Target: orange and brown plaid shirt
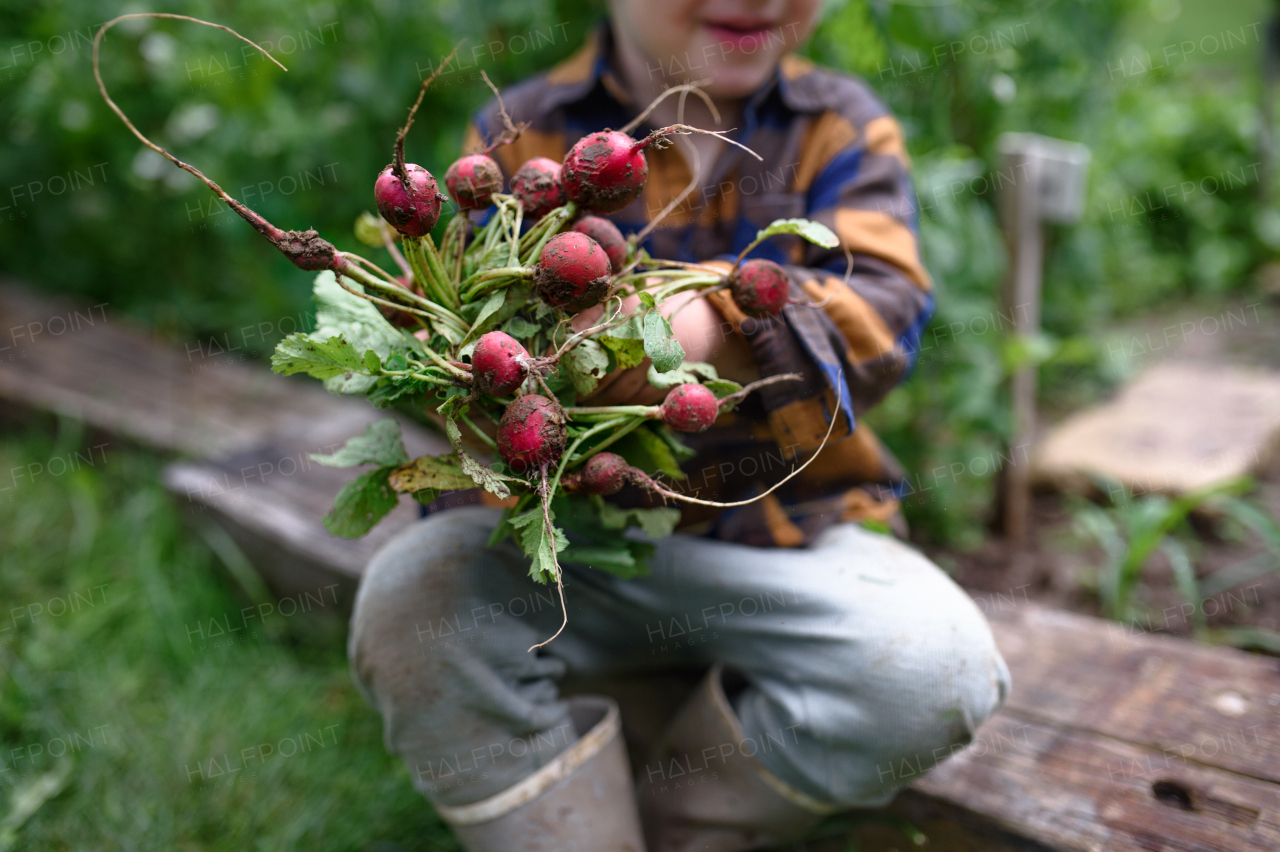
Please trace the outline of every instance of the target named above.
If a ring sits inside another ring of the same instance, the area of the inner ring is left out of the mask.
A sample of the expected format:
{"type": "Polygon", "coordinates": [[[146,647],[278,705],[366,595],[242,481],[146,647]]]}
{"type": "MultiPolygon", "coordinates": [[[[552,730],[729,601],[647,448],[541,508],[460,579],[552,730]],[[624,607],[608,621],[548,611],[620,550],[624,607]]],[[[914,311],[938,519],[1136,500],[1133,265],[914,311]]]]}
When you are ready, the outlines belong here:
{"type": "MultiPolygon", "coordinates": [[[[685,511],[684,529],[755,546],[803,546],[832,522],[878,520],[902,531],[898,499],[905,484],[903,469],[858,416],[880,400],[909,373],[933,307],[932,284],[917,247],[917,211],[901,126],[864,82],[788,54],[768,82],[748,100],[735,139],[763,157],[760,162],[734,147],[725,148],[704,183],[659,224],[642,246],[654,257],[692,262],[736,256],[764,226],[779,218],[805,217],[825,224],[839,236],[842,247],[827,251],[793,236],[772,237],[752,253],[784,264],[793,280],[793,301],[777,319],[748,319],[723,292],[710,297],[726,321],[726,333],[742,334],[749,343],[762,376],[799,372],[805,380],[767,386],[705,433],[684,437],[698,454],[682,466],[688,478],[681,489],[710,500],[735,501],[766,490],[819,447],[833,416],[839,419],[820,457],[782,488],[748,506],[716,512],[685,511]],[[837,383],[843,383],[843,404],[837,407],[837,383]],[[848,273],[847,248],[854,258],[848,273]]],[[[562,159],[574,142],[592,131],[625,126],[645,105],[632,104],[611,68],[612,38],[605,24],[572,58],[502,93],[512,119],[530,124],[519,140],[494,152],[507,177],[532,156],[562,159]]],[[[612,218],[625,234],[637,232],[686,189],[693,175],[678,146],[646,152],[651,172],[643,196],[612,218]]],[[[470,151],[502,130],[495,101],[475,115],[465,147],[470,151]]],[[[655,128],[642,125],[637,137],[655,128]]]]}

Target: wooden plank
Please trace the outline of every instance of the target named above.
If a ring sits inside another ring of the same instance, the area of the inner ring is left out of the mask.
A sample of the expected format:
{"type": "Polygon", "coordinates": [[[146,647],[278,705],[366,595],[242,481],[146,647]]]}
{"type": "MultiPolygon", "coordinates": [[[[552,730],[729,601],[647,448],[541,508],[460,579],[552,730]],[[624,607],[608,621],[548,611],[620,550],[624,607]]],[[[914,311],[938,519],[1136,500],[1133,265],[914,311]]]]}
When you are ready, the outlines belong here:
{"type": "MultiPolygon", "coordinates": [[[[1032,465],[1037,479],[1070,491],[1092,491],[1092,476],[1114,480],[1133,492],[1157,491],[1177,495],[1265,468],[1280,450],[1280,372],[1194,362],[1168,362],[1147,369],[1108,402],[1073,414],[1051,429],[1033,454],[1032,465]]],[[[1242,326],[1247,322],[1242,309],[1239,321],[1242,326]]]]}
{"type": "Polygon", "coordinates": [[[1007,709],[1052,725],[1085,730],[1146,748],[1183,754],[1196,762],[1280,784],[1280,660],[1139,631],[1124,625],[1028,604],[1005,609],[991,608],[989,615],[1000,647],[1013,674],[1014,683],[1007,709]]]}
{"type": "MultiPolygon", "coordinates": [[[[1136,746],[1088,730],[1047,724],[1014,710],[1005,710],[986,725],[972,748],[947,761],[914,785],[912,794],[901,797],[892,810],[923,827],[937,818],[929,803],[938,801],[987,821],[990,830],[1031,839],[1049,849],[1077,852],[1269,852],[1280,849],[1280,788],[1273,783],[1227,772],[1168,752],[1136,746]]],[[[935,850],[962,849],[963,845],[947,845],[944,831],[936,827],[928,845],[935,850]]],[[[971,821],[968,829],[983,831],[979,822],[971,821]]]]}
{"type": "MultiPolygon", "coordinates": [[[[112,316],[107,306],[86,306],[0,281],[0,400],[15,406],[64,414],[157,450],[182,454],[195,460],[171,465],[164,477],[169,490],[189,503],[194,513],[221,524],[278,595],[292,595],[338,582],[349,601],[366,561],[381,544],[417,517],[416,505],[408,500],[366,538],[354,542],[331,536],[320,522],[339,490],[356,472],[324,468],[309,461],[308,453],[330,452],[375,420],[387,417],[362,399],[333,396],[312,379],[279,377],[257,364],[242,363],[233,357],[191,356],[112,316]]],[[[402,417],[397,417],[410,455],[447,453],[445,439],[402,417]]]]}
{"type": "MultiPolygon", "coordinates": [[[[307,454],[329,448],[284,442],[265,444],[215,462],[176,462],[165,469],[164,484],[172,493],[188,502],[194,515],[210,518],[222,525],[278,594],[288,595],[315,588],[321,579],[340,583],[342,598],[349,602],[368,560],[387,540],[420,517],[416,502],[403,497],[398,507],[362,539],[344,539],[330,535],[321,522],[341,487],[356,475],[355,470],[328,468],[311,462],[307,454]]],[[[446,440],[398,417],[408,452],[413,456],[449,452],[446,440]]],[[[387,415],[369,408],[365,422],[387,415]]]]}
{"type": "Polygon", "coordinates": [[[220,458],[244,451],[278,436],[320,447],[356,434],[369,419],[370,407],[362,400],[329,396],[314,380],[285,379],[259,367],[225,360],[210,370],[208,358],[193,358],[112,315],[108,306],[87,306],[33,292],[8,282],[0,284],[0,399],[16,405],[74,416],[94,427],[129,438],[153,448],[203,458],[220,458]]]}
{"type": "MultiPolygon", "coordinates": [[[[1027,850],[1063,852],[1250,852],[1280,848],[1280,660],[1139,631],[1127,626],[1041,607],[1025,600],[986,600],[985,609],[1012,675],[1013,687],[1004,709],[980,729],[973,744],[913,783],[886,812],[906,819],[924,832],[934,852],[1009,852],[1027,850]]],[[[856,832],[864,852],[908,848],[905,834],[874,822],[856,832]]]]}

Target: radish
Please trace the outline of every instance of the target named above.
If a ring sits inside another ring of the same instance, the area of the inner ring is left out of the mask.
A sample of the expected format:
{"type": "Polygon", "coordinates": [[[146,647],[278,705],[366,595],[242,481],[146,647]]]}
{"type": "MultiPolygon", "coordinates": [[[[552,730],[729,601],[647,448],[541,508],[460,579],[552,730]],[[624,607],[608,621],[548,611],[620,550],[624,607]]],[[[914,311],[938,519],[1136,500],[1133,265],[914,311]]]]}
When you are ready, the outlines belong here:
{"type": "Polygon", "coordinates": [[[617,274],[624,268],[627,250],[626,241],[618,227],[608,219],[591,215],[582,216],[573,226],[571,230],[587,235],[603,248],[610,262],[612,273],[617,274]]]}
{"type": "Polygon", "coordinates": [[[540,218],[565,203],[565,195],[561,183],[561,165],[550,158],[538,157],[530,160],[520,167],[512,177],[511,186],[512,193],[519,198],[527,215],[535,219],[540,218]]]}
{"type": "Polygon", "coordinates": [[[576,312],[600,303],[609,291],[610,260],[604,249],[591,237],[576,231],[568,231],[552,237],[544,247],[534,274],[534,286],[540,296],[548,303],[572,312],[576,312]]]}
{"type": "Polygon", "coordinates": [[[380,172],[375,182],[375,201],[380,214],[398,232],[407,236],[420,237],[430,232],[440,217],[442,195],[434,178],[427,170],[415,164],[406,164],[407,185],[395,173],[394,165],[389,165],[380,172]]]}
{"type": "Polygon", "coordinates": [[[665,423],[678,431],[691,433],[704,431],[712,425],[718,417],[720,404],[712,391],[701,384],[687,383],[678,386],[670,392],[659,407],[659,416],[665,423]]]}
{"type": "Polygon", "coordinates": [[[565,158],[563,166],[563,185],[568,197],[583,208],[602,213],[613,213],[621,210],[633,202],[644,189],[648,173],[647,162],[642,152],[650,142],[646,140],[638,142],[625,133],[617,131],[602,131],[589,134],[576,143],[565,158]]]}
{"type": "Polygon", "coordinates": [[[509,335],[500,331],[492,331],[480,336],[472,355],[473,386],[480,391],[496,396],[505,396],[515,391],[523,382],[528,373],[529,353],[519,342],[509,335]]]}
{"type": "Polygon", "coordinates": [[[732,298],[739,308],[747,315],[756,318],[776,317],[780,314],[787,303],[790,292],[790,279],[784,269],[775,262],[765,259],[753,259],[744,263],[729,275],[732,298]]]}
{"type": "Polygon", "coordinates": [[[471,154],[454,161],[447,171],[445,177],[445,183],[449,193],[462,210],[478,210],[489,206],[493,194],[501,191],[503,187],[503,177],[500,169],[494,160],[483,154],[471,154]]]}
{"type": "Polygon", "coordinates": [[[499,453],[505,463],[516,473],[525,473],[557,461],[564,451],[568,439],[565,413],[557,402],[537,394],[527,394],[516,399],[504,412],[497,431],[496,441],[499,453]]]}
{"type": "Polygon", "coordinates": [[[580,489],[590,494],[611,495],[620,491],[630,478],[632,469],[623,457],[614,453],[602,452],[590,458],[581,471],[580,489]]]}

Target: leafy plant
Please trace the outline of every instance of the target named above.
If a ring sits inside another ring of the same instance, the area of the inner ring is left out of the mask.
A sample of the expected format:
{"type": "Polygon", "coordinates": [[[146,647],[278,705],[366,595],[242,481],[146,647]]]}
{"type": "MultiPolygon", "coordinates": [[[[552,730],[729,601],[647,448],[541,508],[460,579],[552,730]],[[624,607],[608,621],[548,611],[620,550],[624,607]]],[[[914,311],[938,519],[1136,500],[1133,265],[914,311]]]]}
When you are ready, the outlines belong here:
{"type": "Polygon", "coordinates": [[[1139,617],[1139,605],[1135,598],[1150,559],[1159,551],[1167,558],[1178,594],[1192,607],[1191,614],[1198,633],[1206,629],[1202,600],[1258,577],[1260,572],[1280,570],[1280,526],[1250,501],[1240,498],[1254,487],[1252,478],[1242,477],[1204,487],[1175,498],[1153,493],[1134,498],[1120,483],[1106,483],[1106,492],[1116,496],[1113,506],[1106,508],[1080,500],[1073,513],[1073,523],[1077,533],[1100,544],[1106,556],[1098,572],[1097,584],[1105,615],[1127,623],[1139,617]],[[1201,509],[1219,513],[1258,535],[1269,550],[1261,559],[1253,559],[1225,568],[1201,581],[1195,569],[1188,516],[1201,509]]]}

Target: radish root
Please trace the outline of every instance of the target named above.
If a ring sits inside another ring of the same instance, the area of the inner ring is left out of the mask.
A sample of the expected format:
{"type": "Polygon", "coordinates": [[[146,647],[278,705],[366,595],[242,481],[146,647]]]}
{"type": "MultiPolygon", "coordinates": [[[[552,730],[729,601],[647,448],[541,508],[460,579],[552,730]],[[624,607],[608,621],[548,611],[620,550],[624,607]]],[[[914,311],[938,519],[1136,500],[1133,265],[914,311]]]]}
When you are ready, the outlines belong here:
{"type": "Polygon", "coordinates": [[[528,122],[523,122],[519,125],[514,124],[506,109],[499,90],[492,82],[486,72],[482,70],[480,75],[493,93],[497,102],[500,115],[505,129],[493,142],[480,152],[488,155],[501,146],[512,143],[518,139],[530,125],[528,122]]]}
{"type": "Polygon", "coordinates": [[[684,84],[668,88],[650,103],[643,112],[618,130],[628,135],[646,119],[662,101],[674,94],[686,92],[694,94],[704,102],[710,111],[716,124],[720,124],[721,120],[720,114],[710,96],[699,87],[711,81],[707,79],[688,84],[684,84]]]}
{"type": "Polygon", "coordinates": [[[551,521],[551,512],[550,508],[551,492],[546,463],[540,467],[541,479],[538,489],[541,502],[545,532],[551,542],[552,558],[555,568],[555,576],[558,592],[563,614],[563,621],[558,630],[549,638],[530,647],[527,652],[532,652],[536,649],[547,645],[558,637],[567,626],[568,620],[567,609],[564,598],[562,570],[558,562],[555,549],[555,529],[551,521]]]}
{"type": "Polygon", "coordinates": [[[430,85],[442,72],[447,65],[452,62],[465,39],[458,43],[450,53],[421,85],[417,98],[410,109],[405,125],[398,131],[394,148],[393,161],[395,175],[407,189],[409,188],[408,177],[405,167],[404,145],[405,139],[427,90],[430,85]]]}
{"type": "MultiPolygon", "coordinates": [[[[704,500],[684,495],[666,488],[641,471],[633,469],[632,475],[633,481],[640,486],[671,499],[692,504],[720,508],[744,506],[764,498],[803,471],[818,457],[828,441],[842,409],[843,395],[842,370],[837,380],[837,400],[835,410],[821,444],[810,458],[784,478],[764,492],[746,500],[730,502],[720,502],[704,500]]],[[[751,384],[737,393],[745,393],[773,380],[800,378],[795,374],[786,374],[751,384]]]]}

